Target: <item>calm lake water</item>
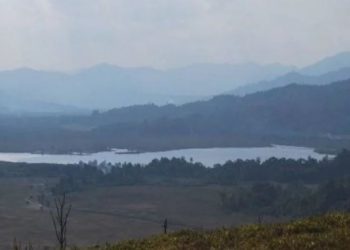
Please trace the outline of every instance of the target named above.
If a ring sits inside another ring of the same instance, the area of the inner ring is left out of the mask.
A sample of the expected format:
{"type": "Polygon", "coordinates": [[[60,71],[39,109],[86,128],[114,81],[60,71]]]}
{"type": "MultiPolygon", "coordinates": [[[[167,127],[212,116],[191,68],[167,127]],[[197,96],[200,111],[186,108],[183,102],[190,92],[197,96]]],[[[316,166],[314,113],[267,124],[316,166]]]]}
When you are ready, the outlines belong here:
{"type": "Polygon", "coordinates": [[[105,161],[113,163],[122,162],[120,163],[126,162],[146,164],[154,159],[158,159],[162,157],[170,158],[175,157],[184,157],[189,160],[191,158],[195,161],[200,162],[207,166],[212,166],[217,163],[224,163],[229,160],[246,159],[258,159],[265,160],[271,157],[282,158],[288,158],[295,159],[311,157],[317,159],[322,159],[325,155],[314,152],[315,151],[311,148],[286,146],[273,146],[271,147],[241,148],[219,148],[197,149],[185,149],[159,152],[155,152],[132,154],[121,154],[116,152],[125,152],[123,151],[112,151],[81,155],[70,154],[62,155],[39,154],[23,153],[0,153],[0,161],[2,161],[36,163],[59,163],[63,164],[70,163],[77,163],[80,161],[87,162],[95,160],[99,162],[105,161]]]}

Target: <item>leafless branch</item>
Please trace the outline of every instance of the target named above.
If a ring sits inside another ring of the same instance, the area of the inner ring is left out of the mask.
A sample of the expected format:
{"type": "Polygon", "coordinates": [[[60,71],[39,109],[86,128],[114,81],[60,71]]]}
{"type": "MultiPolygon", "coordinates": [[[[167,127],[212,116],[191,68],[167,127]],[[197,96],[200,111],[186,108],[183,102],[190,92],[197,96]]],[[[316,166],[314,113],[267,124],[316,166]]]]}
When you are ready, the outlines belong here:
{"type": "Polygon", "coordinates": [[[65,250],[67,246],[67,227],[68,221],[72,206],[70,203],[68,206],[66,199],[66,195],[64,192],[61,197],[57,197],[54,201],[55,209],[50,211],[50,213],[53,225],[55,232],[56,238],[59,244],[59,249],[61,250],[65,250]]]}

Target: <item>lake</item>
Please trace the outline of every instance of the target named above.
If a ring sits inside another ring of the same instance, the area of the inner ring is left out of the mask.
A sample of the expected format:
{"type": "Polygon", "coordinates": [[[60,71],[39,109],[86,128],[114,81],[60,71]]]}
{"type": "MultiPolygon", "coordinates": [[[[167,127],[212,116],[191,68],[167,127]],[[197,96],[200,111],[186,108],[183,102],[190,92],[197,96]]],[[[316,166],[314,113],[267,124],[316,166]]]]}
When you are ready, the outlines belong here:
{"type": "Polygon", "coordinates": [[[194,160],[202,163],[207,166],[212,166],[217,163],[224,163],[229,160],[246,159],[258,159],[265,160],[271,157],[297,159],[301,158],[305,159],[309,157],[317,159],[321,159],[327,155],[317,153],[311,148],[275,145],[271,147],[233,148],[218,148],[196,149],[184,149],[158,152],[136,153],[127,153],[123,150],[118,150],[79,155],[77,154],[63,154],[59,155],[43,154],[21,153],[0,153],[0,161],[36,163],[56,163],[60,164],[77,163],[80,161],[87,162],[96,160],[100,162],[104,161],[114,163],[120,162],[122,163],[126,162],[135,163],[146,164],[154,159],[158,159],[162,157],[170,158],[175,157],[184,157],[188,160],[192,158],[194,160]]]}

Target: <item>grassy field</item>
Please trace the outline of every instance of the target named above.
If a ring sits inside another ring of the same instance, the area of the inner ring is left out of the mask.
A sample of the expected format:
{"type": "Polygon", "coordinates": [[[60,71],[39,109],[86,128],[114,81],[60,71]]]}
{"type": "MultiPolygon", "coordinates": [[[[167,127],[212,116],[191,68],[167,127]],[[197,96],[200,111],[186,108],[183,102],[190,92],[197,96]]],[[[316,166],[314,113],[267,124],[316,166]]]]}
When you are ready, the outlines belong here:
{"type": "MultiPolygon", "coordinates": [[[[164,186],[126,186],[124,187],[114,187],[100,188],[74,193],[69,196],[70,202],[73,206],[69,228],[69,243],[81,246],[87,246],[130,239],[147,237],[161,233],[163,220],[167,217],[169,224],[169,231],[177,231],[183,229],[210,229],[224,226],[229,227],[239,225],[243,223],[255,223],[258,219],[238,214],[228,214],[223,211],[220,205],[220,191],[232,189],[232,187],[209,186],[194,187],[164,186]]],[[[31,242],[37,246],[52,246],[55,241],[48,207],[41,207],[36,201],[38,196],[45,192],[45,186],[49,186],[53,180],[33,179],[0,179],[0,249],[9,249],[14,238],[23,242],[31,242]]]]}
{"type": "Polygon", "coordinates": [[[253,249],[266,250],[274,249],[283,250],[290,250],[349,249],[350,243],[350,215],[342,214],[329,214],[329,215],[294,221],[286,224],[251,225],[233,229],[219,229],[211,231],[180,231],[172,234],[155,236],[147,239],[128,241],[113,245],[102,246],[98,246],[88,249],[103,250],[178,250],[182,249],[191,250],[198,250],[231,249],[249,250],[253,249]]]}

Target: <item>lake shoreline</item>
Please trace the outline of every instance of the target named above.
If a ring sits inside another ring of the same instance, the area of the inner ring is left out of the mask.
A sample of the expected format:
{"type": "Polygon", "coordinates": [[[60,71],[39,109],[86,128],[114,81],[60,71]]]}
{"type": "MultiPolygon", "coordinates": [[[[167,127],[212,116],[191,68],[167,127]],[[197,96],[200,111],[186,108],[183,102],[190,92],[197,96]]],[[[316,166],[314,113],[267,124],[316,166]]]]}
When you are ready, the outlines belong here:
{"type": "Polygon", "coordinates": [[[191,161],[200,162],[207,166],[213,166],[218,163],[224,163],[228,161],[233,161],[239,159],[245,160],[249,159],[253,160],[257,159],[264,160],[273,157],[277,158],[306,159],[310,157],[320,159],[331,155],[325,154],[321,154],[317,152],[312,148],[304,147],[299,147],[284,145],[272,145],[268,147],[234,147],[226,148],[222,147],[210,148],[196,148],[175,150],[151,152],[129,151],[125,149],[111,149],[108,151],[93,153],[81,153],[77,152],[70,154],[42,154],[6,152],[0,152],[0,161],[35,163],[45,163],[72,164],[82,162],[86,163],[91,162],[122,163],[147,164],[153,160],[164,158],[184,158],[191,161]]]}

